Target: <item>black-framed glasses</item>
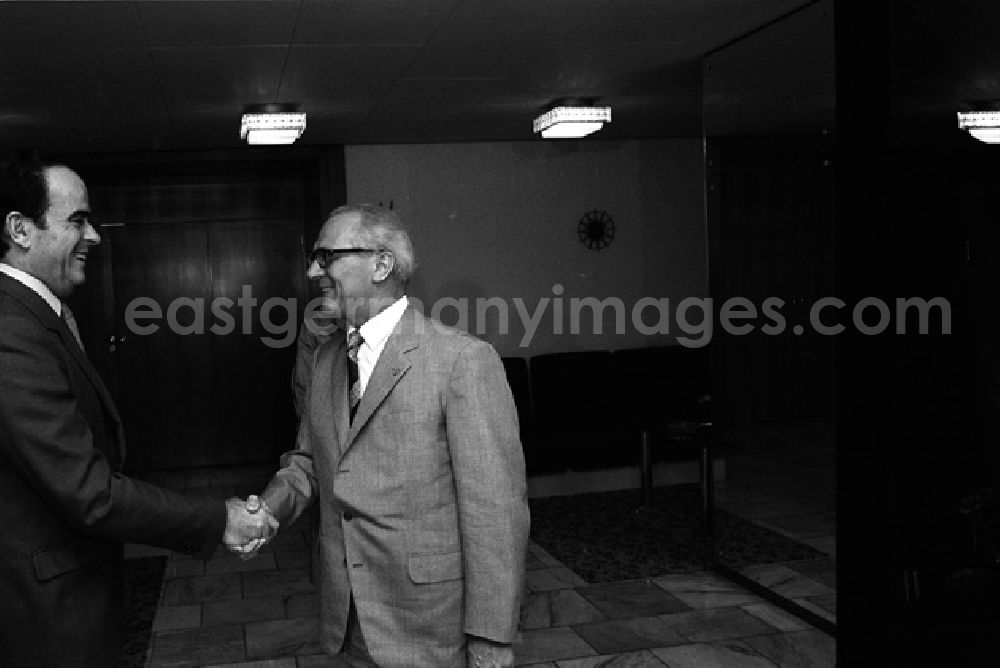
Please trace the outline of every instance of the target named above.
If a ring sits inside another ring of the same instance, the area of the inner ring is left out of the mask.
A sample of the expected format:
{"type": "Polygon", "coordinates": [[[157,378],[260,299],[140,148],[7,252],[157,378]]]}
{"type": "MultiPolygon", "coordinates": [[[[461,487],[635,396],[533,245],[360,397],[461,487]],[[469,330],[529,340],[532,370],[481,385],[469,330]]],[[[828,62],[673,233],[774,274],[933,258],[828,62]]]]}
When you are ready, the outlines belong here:
{"type": "Polygon", "coordinates": [[[325,269],[336,260],[347,255],[378,252],[378,249],[372,248],[357,247],[337,248],[327,248],[320,247],[313,249],[310,258],[310,266],[314,261],[321,268],[325,269]]]}

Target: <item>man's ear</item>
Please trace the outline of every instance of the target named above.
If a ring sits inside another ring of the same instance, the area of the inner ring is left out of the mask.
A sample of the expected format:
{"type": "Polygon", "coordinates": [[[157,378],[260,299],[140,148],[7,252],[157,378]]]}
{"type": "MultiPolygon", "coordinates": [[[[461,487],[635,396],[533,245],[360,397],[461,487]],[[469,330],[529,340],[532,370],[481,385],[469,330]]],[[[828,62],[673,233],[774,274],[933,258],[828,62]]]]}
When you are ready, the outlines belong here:
{"type": "Polygon", "coordinates": [[[380,283],[386,280],[391,274],[395,265],[395,259],[391,251],[385,250],[377,251],[375,269],[373,275],[373,282],[380,283]]]}
{"type": "Polygon", "coordinates": [[[31,237],[35,227],[34,221],[29,217],[17,211],[13,211],[8,213],[4,221],[4,226],[2,232],[11,244],[15,245],[24,250],[29,249],[31,244],[31,237]]]}

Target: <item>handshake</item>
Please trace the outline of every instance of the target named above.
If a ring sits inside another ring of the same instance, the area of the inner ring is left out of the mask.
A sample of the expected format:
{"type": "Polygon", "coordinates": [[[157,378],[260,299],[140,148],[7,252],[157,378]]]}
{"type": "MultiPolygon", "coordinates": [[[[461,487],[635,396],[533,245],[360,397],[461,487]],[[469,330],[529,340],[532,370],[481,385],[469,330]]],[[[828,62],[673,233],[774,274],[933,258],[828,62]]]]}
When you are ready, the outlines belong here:
{"type": "Polygon", "coordinates": [[[223,542],[229,550],[240,555],[243,560],[255,557],[258,551],[275,536],[279,527],[279,523],[264,502],[255,495],[250,495],[246,502],[236,497],[226,500],[227,514],[227,524],[223,538],[223,542]]]}

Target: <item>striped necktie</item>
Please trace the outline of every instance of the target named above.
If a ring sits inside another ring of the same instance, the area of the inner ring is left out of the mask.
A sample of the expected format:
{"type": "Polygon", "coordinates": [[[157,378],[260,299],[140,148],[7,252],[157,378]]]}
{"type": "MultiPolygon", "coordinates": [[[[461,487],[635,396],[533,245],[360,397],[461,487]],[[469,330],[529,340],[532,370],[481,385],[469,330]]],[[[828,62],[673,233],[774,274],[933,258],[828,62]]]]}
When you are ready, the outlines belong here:
{"type": "Polygon", "coordinates": [[[64,301],[61,305],[61,316],[70,331],[78,343],[81,350],[84,350],[82,339],[78,328],[76,320],[69,306],[64,301]]]}
{"type": "Polygon", "coordinates": [[[350,421],[353,422],[361,397],[361,386],[358,362],[358,352],[363,339],[357,329],[352,329],[348,332],[347,339],[347,352],[349,364],[350,406],[350,421]]]}

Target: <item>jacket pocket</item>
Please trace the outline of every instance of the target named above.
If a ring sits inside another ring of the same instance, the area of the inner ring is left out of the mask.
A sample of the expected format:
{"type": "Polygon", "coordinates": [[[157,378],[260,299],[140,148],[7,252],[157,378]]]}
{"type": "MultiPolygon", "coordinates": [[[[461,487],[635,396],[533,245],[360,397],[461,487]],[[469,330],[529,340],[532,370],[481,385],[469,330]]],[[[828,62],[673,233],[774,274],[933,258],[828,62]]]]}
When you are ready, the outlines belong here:
{"type": "Polygon", "coordinates": [[[95,544],[85,545],[69,543],[63,543],[34,553],[31,557],[36,578],[40,581],[47,581],[64,574],[112,557],[122,548],[117,544],[95,544]]]}
{"type": "Polygon", "coordinates": [[[451,553],[420,555],[410,555],[408,562],[408,570],[410,578],[414,583],[426,583],[441,582],[460,579],[462,575],[462,561],[461,552],[449,552],[451,553]]]}

